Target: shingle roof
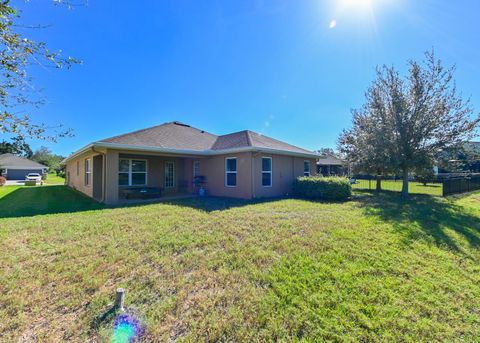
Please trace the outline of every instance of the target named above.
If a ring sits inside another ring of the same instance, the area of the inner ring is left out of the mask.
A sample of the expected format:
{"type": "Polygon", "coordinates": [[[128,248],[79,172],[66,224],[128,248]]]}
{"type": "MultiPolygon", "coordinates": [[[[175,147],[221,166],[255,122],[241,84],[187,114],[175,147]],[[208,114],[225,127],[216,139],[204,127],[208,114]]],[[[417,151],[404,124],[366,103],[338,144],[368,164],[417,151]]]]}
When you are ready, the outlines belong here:
{"type": "Polygon", "coordinates": [[[252,131],[246,130],[229,134],[218,136],[182,123],[176,122],[172,122],[101,140],[100,142],[124,144],[136,146],[165,148],[172,149],[202,151],[214,151],[244,148],[261,148],[279,150],[283,151],[307,154],[312,154],[312,152],[252,131]]]}
{"type": "Polygon", "coordinates": [[[47,167],[41,164],[22,157],[20,157],[10,153],[5,153],[7,154],[1,154],[0,157],[0,167],[10,169],[16,168],[17,169],[21,169],[26,168],[24,169],[33,168],[47,168],[47,167]]]}
{"type": "Polygon", "coordinates": [[[318,161],[317,164],[320,165],[344,165],[345,163],[344,161],[334,156],[330,155],[323,155],[325,156],[320,156],[318,161]]]}
{"type": "Polygon", "coordinates": [[[116,143],[138,146],[157,147],[184,150],[196,150],[201,151],[210,149],[216,140],[217,136],[209,133],[178,122],[172,122],[124,134],[101,140],[101,142],[116,143]]]}

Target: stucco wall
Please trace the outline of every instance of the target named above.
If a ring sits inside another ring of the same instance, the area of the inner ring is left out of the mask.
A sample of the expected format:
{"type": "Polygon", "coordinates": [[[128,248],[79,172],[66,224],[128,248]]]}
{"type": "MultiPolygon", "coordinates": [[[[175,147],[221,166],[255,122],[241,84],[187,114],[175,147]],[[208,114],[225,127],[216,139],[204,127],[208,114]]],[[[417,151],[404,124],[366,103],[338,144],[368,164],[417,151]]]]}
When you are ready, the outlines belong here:
{"type": "Polygon", "coordinates": [[[311,172],[311,176],[316,175],[316,167],[314,159],[307,159],[283,155],[263,154],[253,154],[252,170],[254,188],[252,197],[256,198],[285,196],[291,194],[293,182],[298,176],[303,176],[304,168],[303,164],[305,160],[310,160],[311,172]],[[262,157],[272,157],[272,186],[262,186],[262,157]]]}
{"type": "Polygon", "coordinates": [[[92,152],[87,152],[71,160],[66,164],[67,184],[69,186],[93,198],[93,180],[94,176],[93,163],[93,157],[98,154],[92,152]],[[85,185],[85,159],[91,159],[91,181],[89,185],[85,185]],[[77,162],[78,164],[78,174],[77,171],[77,162]]]}
{"type": "MultiPolygon", "coordinates": [[[[275,197],[291,194],[292,183],[296,177],[303,175],[303,166],[304,158],[281,155],[260,154],[248,152],[200,158],[194,157],[162,156],[156,156],[152,154],[135,154],[109,149],[104,151],[106,155],[105,168],[106,177],[105,194],[105,202],[111,204],[117,203],[119,199],[118,172],[119,158],[147,159],[147,186],[163,188],[163,194],[170,194],[180,191],[193,192],[193,160],[200,160],[200,174],[206,177],[206,187],[209,194],[213,196],[221,196],[248,199],[252,198],[275,197]],[[226,157],[237,157],[237,186],[228,188],[225,183],[225,161],[226,157]],[[272,157],[272,187],[263,187],[261,183],[261,156],[272,157]],[[175,188],[164,188],[165,166],[165,161],[173,161],[175,165],[175,188]]],[[[99,175],[95,175],[93,165],[93,156],[98,154],[91,152],[87,152],[73,159],[67,163],[66,169],[69,174],[68,185],[84,193],[89,196],[93,195],[94,177],[103,177],[99,175]],[[84,186],[84,162],[86,158],[92,158],[92,181],[90,186],[84,186]],[[79,161],[79,172],[77,176],[76,165],[79,161]]],[[[311,158],[311,176],[316,174],[315,160],[311,158]]]]}
{"type": "Polygon", "coordinates": [[[213,156],[205,159],[200,162],[201,166],[201,173],[206,177],[207,185],[206,187],[210,195],[239,198],[252,198],[251,171],[252,154],[250,152],[241,153],[215,156],[213,156]],[[228,157],[237,157],[237,185],[234,187],[227,187],[225,184],[225,159],[228,157]]]}

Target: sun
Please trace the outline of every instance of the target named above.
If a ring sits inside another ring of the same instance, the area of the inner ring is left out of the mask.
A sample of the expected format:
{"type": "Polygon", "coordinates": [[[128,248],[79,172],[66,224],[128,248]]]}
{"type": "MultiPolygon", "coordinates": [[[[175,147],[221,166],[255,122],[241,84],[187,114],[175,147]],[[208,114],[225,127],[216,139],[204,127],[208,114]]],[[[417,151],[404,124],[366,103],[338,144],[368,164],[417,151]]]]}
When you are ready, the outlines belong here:
{"type": "Polygon", "coordinates": [[[371,10],[373,6],[373,0],[338,0],[339,2],[339,6],[341,9],[350,10],[371,10]]]}

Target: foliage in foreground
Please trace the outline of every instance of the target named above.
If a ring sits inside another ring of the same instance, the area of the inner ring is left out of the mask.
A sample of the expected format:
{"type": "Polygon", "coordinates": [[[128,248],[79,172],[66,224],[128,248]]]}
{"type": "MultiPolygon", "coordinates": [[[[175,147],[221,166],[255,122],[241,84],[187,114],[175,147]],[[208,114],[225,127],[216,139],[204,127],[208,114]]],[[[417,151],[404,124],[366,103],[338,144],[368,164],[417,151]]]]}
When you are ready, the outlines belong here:
{"type": "Polygon", "coordinates": [[[294,194],[298,197],[307,199],[311,199],[333,201],[341,201],[346,200],[352,196],[352,188],[348,179],[343,177],[299,177],[294,181],[293,190],[294,194]]]}
{"type": "MultiPolygon", "coordinates": [[[[269,341],[273,340],[412,341],[475,341],[480,334],[480,193],[452,200],[416,195],[410,204],[404,204],[391,194],[357,196],[353,201],[342,203],[322,203],[299,200],[283,200],[254,203],[216,198],[194,199],[132,207],[83,211],[74,207],[78,200],[89,200],[72,191],[62,195],[60,187],[43,187],[56,191],[50,194],[59,208],[61,197],[72,196],[62,205],[72,206],[71,213],[53,214],[32,217],[0,219],[0,304],[0,334],[5,341],[67,341],[108,340],[112,333],[112,320],[98,321],[112,300],[116,287],[126,287],[126,305],[138,313],[145,328],[145,341],[269,341]]],[[[43,200],[52,203],[45,192],[43,200]]]]}

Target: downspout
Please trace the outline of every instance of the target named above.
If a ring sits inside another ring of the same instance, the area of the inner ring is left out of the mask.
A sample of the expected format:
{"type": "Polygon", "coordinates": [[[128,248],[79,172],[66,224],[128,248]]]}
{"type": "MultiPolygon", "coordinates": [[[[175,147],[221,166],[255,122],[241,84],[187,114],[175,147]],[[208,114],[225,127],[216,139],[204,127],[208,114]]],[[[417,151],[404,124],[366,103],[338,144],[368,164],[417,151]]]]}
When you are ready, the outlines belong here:
{"type": "Polygon", "coordinates": [[[95,150],[95,148],[96,147],[92,146],[92,152],[102,155],[102,195],[101,202],[103,203],[105,202],[106,182],[106,154],[102,152],[95,150]]]}

